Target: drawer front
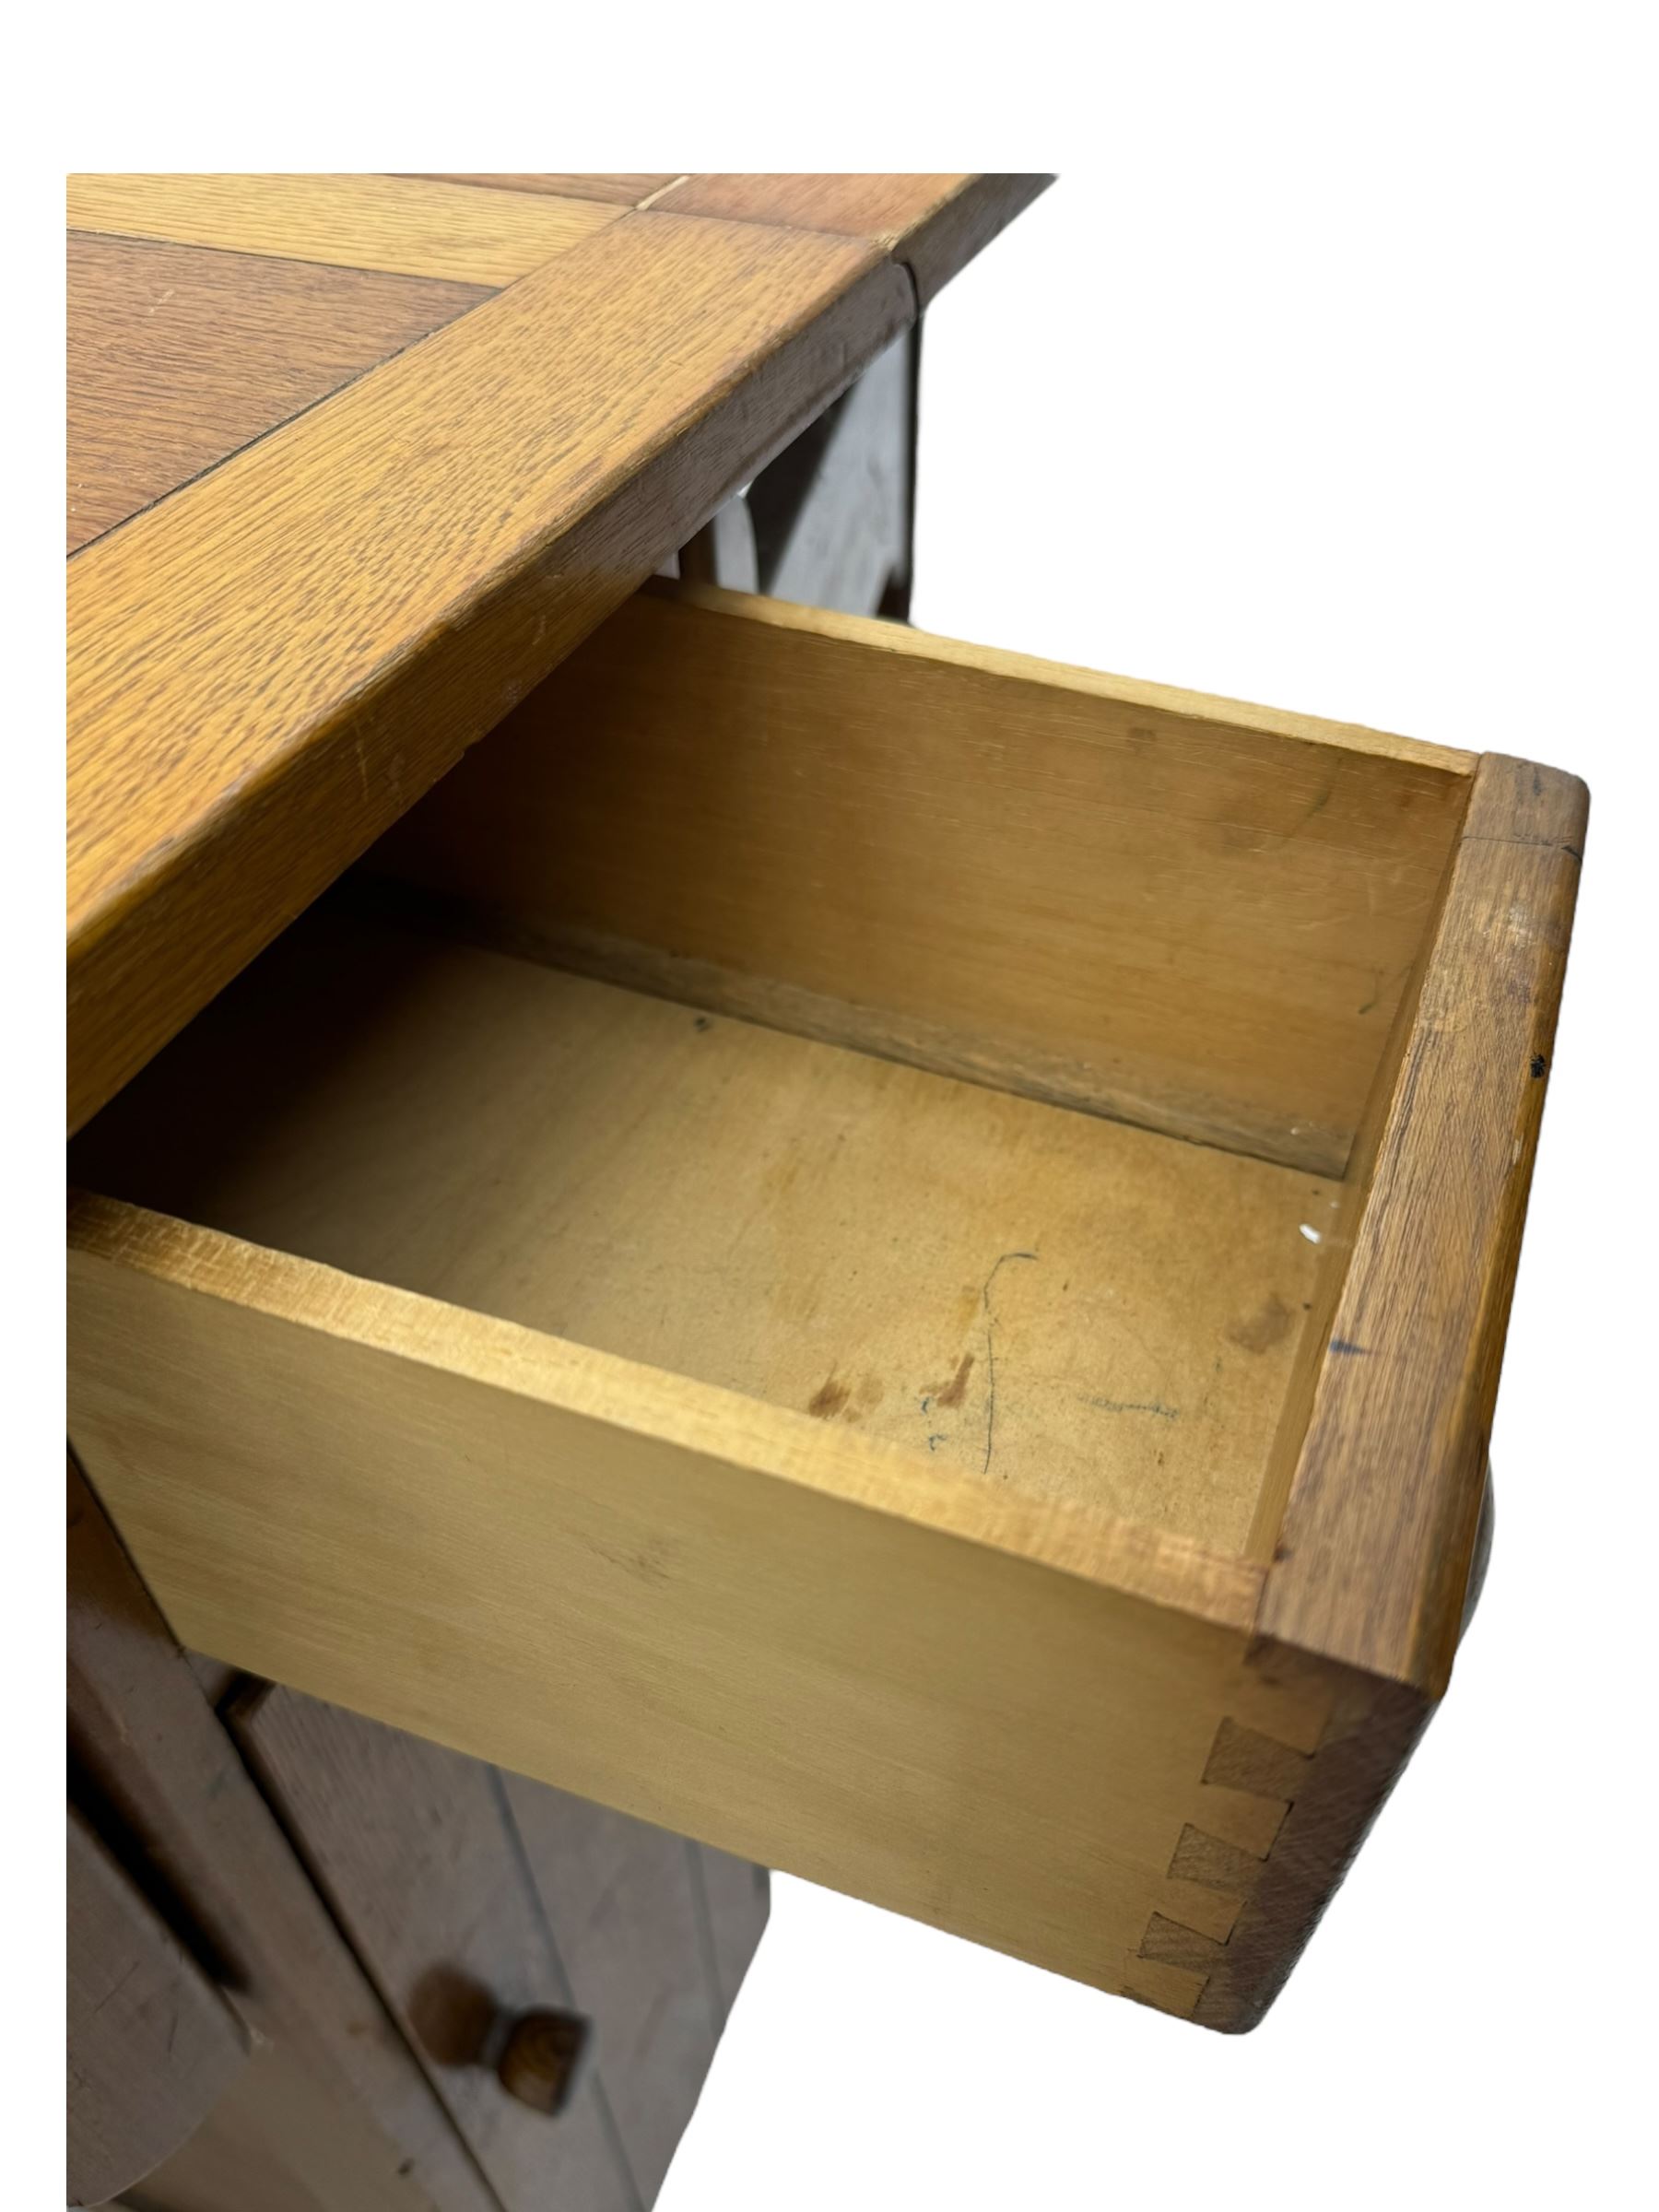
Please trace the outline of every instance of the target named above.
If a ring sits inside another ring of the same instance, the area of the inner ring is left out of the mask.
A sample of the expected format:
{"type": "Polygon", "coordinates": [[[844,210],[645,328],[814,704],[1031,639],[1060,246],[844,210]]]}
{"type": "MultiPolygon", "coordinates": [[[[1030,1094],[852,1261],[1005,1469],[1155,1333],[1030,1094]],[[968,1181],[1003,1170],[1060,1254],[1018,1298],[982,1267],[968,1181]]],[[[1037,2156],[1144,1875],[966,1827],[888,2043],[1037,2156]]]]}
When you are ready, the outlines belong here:
{"type": "Polygon", "coordinates": [[[550,2202],[598,2212],[653,2201],[698,2097],[731,2000],[765,1923],[765,1877],[680,1838],[282,1688],[258,1688],[236,1700],[227,1716],[249,1762],[508,2212],[529,2212],[550,2202]],[[550,2115],[511,2095],[496,2071],[506,2035],[524,2014],[551,2010],[584,2018],[591,2037],[568,2102],[550,2115]]]}

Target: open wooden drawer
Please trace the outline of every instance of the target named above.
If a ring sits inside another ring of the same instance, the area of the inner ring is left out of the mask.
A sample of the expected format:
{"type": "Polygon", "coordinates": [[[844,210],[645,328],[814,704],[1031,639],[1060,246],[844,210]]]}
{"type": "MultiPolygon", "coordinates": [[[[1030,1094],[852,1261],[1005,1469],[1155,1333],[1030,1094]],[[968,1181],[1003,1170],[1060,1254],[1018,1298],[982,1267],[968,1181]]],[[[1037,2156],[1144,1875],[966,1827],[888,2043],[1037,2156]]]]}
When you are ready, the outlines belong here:
{"type": "Polygon", "coordinates": [[[1487,1440],[1576,887],[1586,794],[1564,774],[948,644],[896,628],[692,588],[653,588],[624,608],[112,1105],[77,1143],[71,1237],[72,1442],[180,1637],[206,1653],[447,1744],[1216,2027],[1248,2027],[1269,2002],[1447,1679],[1476,1540],[1487,1440]]]}

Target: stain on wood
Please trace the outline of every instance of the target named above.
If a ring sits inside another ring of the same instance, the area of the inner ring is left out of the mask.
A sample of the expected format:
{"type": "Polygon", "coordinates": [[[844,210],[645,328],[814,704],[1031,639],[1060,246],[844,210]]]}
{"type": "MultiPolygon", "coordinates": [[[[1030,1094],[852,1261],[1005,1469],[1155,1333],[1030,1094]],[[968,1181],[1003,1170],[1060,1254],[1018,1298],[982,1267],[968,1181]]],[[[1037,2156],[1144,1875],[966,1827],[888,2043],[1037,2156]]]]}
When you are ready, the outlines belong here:
{"type": "Polygon", "coordinates": [[[1291,1309],[1276,1291],[1270,1294],[1253,1313],[1231,1324],[1227,1332],[1229,1341],[1248,1352],[1262,1353],[1281,1342],[1292,1326],[1296,1317],[1291,1309]]]}
{"type": "Polygon", "coordinates": [[[935,1407],[944,1410],[955,1409],[962,1404],[974,1366],[976,1355],[971,1351],[962,1355],[954,1373],[947,1382],[933,1385],[930,1391],[924,1395],[923,1412],[930,1412],[935,1407]]]}

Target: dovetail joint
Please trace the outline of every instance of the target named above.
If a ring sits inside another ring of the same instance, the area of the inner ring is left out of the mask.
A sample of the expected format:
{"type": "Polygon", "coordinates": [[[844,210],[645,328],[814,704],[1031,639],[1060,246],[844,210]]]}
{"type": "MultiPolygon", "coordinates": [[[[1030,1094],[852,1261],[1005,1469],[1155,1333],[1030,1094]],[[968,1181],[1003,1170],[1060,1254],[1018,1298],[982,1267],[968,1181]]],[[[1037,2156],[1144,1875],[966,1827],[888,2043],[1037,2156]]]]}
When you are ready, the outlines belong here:
{"type": "MultiPolygon", "coordinates": [[[[1313,1757],[1227,1718],[1220,1722],[1200,1783],[1242,1792],[1280,1805],[1280,1825],[1305,1783],[1313,1757]]],[[[1244,1902],[1262,1878],[1273,1844],[1259,1854],[1189,1823],[1182,1829],[1167,1871],[1168,1877],[1201,1886],[1244,1902]]],[[[1185,1925],[1160,1912],[1151,1913],[1136,1958],[1196,1972],[1206,1983],[1225,1959],[1230,1937],[1218,1938],[1185,1925]]]]}

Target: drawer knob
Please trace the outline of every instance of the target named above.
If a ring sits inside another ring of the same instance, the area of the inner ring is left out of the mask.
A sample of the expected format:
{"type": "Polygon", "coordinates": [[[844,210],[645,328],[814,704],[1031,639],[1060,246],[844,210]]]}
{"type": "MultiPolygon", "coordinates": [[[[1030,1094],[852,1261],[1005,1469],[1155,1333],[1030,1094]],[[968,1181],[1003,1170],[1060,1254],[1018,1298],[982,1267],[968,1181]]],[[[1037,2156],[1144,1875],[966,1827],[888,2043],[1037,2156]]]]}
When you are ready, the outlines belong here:
{"type": "Polygon", "coordinates": [[[519,2015],[511,2025],[497,2065],[498,2077],[509,2093],[524,2105],[550,2116],[559,2113],[569,2101],[589,2039],[589,2022],[580,2016],[552,2009],[534,2009],[519,2015]]]}

